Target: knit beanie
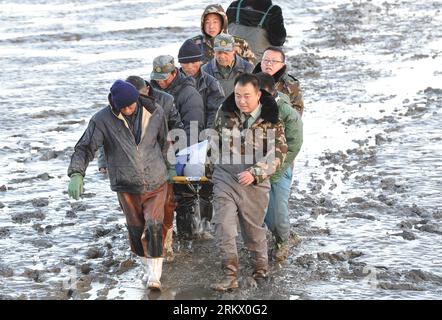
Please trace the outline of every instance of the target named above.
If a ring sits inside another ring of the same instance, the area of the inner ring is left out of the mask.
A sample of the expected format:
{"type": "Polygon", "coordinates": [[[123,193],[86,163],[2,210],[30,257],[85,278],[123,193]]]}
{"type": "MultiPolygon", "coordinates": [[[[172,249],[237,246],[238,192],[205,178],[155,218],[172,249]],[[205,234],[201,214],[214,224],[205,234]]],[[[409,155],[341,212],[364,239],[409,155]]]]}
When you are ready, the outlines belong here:
{"type": "Polygon", "coordinates": [[[183,44],[179,50],[178,57],[178,61],[181,63],[189,63],[193,62],[202,61],[203,57],[200,47],[196,44],[190,39],[187,39],[183,44]]]}
{"type": "Polygon", "coordinates": [[[110,89],[111,96],[112,98],[113,106],[116,110],[120,110],[136,102],[139,96],[139,93],[135,87],[131,84],[122,80],[116,80],[110,89]]]}

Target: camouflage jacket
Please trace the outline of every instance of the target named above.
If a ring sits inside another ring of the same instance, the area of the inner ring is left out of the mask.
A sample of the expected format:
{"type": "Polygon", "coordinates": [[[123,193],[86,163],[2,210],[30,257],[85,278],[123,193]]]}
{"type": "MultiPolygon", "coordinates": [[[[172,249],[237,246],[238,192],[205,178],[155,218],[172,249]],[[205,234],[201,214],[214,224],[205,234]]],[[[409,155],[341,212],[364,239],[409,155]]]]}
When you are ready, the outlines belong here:
{"type": "MultiPolygon", "coordinates": [[[[283,66],[278,72],[273,75],[275,82],[275,90],[283,93],[289,96],[292,107],[298,111],[301,116],[302,116],[304,110],[304,106],[303,95],[300,87],[300,83],[297,79],[287,72],[287,67],[283,66]]],[[[261,72],[261,63],[258,63],[252,73],[257,73],[261,72]]]]}
{"type": "Polygon", "coordinates": [[[254,184],[260,184],[274,174],[284,161],[288,151],[288,148],[285,137],[283,124],[278,117],[278,108],[275,99],[268,93],[263,90],[260,102],[262,106],[261,113],[258,118],[248,129],[244,128],[244,123],[241,117],[241,113],[235,103],[235,98],[233,93],[228,97],[218,111],[215,121],[215,129],[218,134],[219,140],[219,150],[229,150],[233,157],[237,156],[243,161],[248,157],[252,159],[251,163],[244,162],[239,164],[233,163],[225,164],[221,158],[216,166],[222,167],[223,171],[227,172],[235,177],[240,172],[246,170],[250,172],[255,179],[254,184]],[[240,142],[240,146],[235,146],[234,143],[235,136],[240,142]],[[247,154],[253,149],[253,155],[247,154]],[[256,152],[261,148],[262,152],[256,152]]]}
{"type": "MultiPolygon", "coordinates": [[[[205,33],[204,28],[204,22],[206,15],[213,13],[217,14],[220,16],[222,23],[222,28],[221,33],[228,33],[228,21],[227,16],[222,6],[217,4],[207,5],[201,17],[201,34],[190,39],[196,44],[199,45],[203,54],[203,63],[206,63],[211,60],[214,56],[214,51],[213,46],[214,38],[205,33]]],[[[240,37],[234,36],[235,42],[235,50],[237,54],[254,65],[256,63],[256,59],[254,54],[246,40],[240,37]]]]}
{"type": "MultiPolygon", "coordinates": [[[[204,35],[199,35],[192,38],[191,39],[194,43],[200,46],[203,56],[203,64],[211,60],[214,56],[214,51],[213,46],[214,38],[210,38],[204,35]]],[[[256,61],[255,55],[249,47],[249,44],[242,38],[234,36],[235,42],[235,50],[238,55],[247,61],[254,65],[256,61]]]]}

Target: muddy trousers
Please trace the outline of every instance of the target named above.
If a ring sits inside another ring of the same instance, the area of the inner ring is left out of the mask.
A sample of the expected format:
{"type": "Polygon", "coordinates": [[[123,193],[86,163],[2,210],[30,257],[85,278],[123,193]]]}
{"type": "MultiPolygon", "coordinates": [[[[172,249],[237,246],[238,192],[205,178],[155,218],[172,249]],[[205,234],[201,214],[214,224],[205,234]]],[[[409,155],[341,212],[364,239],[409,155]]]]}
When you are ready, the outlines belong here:
{"type": "Polygon", "coordinates": [[[167,195],[166,199],[164,212],[163,229],[163,234],[164,250],[167,251],[162,253],[173,254],[172,244],[174,212],[177,206],[174,194],[173,184],[167,183],[167,195]]]}
{"type": "Polygon", "coordinates": [[[280,179],[277,182],[271,183],[271,188],[268,209],[265,218],[265,223],[275,238],[277,243],[281,243],[288,240],[290,232],[290,226],[288,204],[292,180],[292,167],[289,167],[282,175],[280,179]]]}
{"type": "Polygon", "coordinates": [[[264,220],[269,198],[270,183],[267,181],[264,183],[257,185],[242,186],[230,177],[223,176],[218,179],[215,172],[213,179],[214,183],[214,207],[215,213],[213,219],[215,227],[215,234],[217,245],[221,252],[222,264],[223,269],[230,264],[238,264],[238,254],[236,242],[237,233],[237,217],[239,222],[244,243],[247,248],[251,253],[252,259],[252,263],[254,270],[262,270],[267,271],[268,267],[268,261],[266,231],[264,224],[264,220]]]}
{"type": "Polygon", "coordinates": [[[154,258],[164,256],[164,243],[163,230],[165,214],[165,207],[167,196],[168,185],[166,183],[155,190],[141,194],[136,194],[121,192],[117,193],[120,205],[126,217],[127,226],[129,234],[130,245],[132,252],[139,256],[154,258]]]}

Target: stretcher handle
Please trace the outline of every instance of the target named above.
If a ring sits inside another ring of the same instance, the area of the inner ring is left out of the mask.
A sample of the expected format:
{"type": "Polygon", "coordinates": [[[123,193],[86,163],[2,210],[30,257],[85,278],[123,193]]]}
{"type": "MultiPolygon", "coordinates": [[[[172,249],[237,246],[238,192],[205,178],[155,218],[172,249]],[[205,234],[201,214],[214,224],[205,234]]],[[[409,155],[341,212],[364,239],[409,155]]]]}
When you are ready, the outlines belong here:
{"type": "Polygon", "coordinates": [[[200,182],[204,183],[209,182],[211,181],[205,176],[195,177],[179,176],[175,176],[171,178],[174,183],[185,184],[187,184],[196,182],[200,182]]]}

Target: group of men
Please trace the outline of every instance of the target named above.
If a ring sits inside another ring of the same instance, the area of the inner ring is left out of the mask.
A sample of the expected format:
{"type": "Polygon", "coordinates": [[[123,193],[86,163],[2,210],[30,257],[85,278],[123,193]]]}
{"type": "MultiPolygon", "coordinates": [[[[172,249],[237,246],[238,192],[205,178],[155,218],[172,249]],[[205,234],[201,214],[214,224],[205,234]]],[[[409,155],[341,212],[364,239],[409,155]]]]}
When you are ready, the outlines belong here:
{"type": "Polygon", "coordinates": [[[299,81],[288,73],[285,54],[282,49],[286,36],[281,9],[270,1],[239,0],[232,3],[226,13],[220,5],[208,5],[204,11],[201,21],[202,34],[184,41],[178,53],[179,69],[171,55],[162,55],[155,58],[149,82],[136,75],[114,82],[108,95],[109,105],[94,115],[76,146],[68,170],[69,182],[68,195],[78,200],[83,190],[83,182],[87,166],[94,159],[96,151],[100,150],[98,164],[101,172],[108,172],[111,188],[117,194],[120,205],[126,217],[131,251],[141,258],[144,268],[144,279],[149,289],[160,289],[163,259],[173,259],[172,243],[174,212],[181,195],[172,185],[172,177],[176,176],[175,157],[178,143],[170,138],[170,130],[182,131],[187,147],[192,140],[198,142],[202,130],[212,130],[209,169],[208,175],[212,183],[209,193],[213,200],[213,223],[216,242],[221,254],[223,275],[220,281],[212,286],[215,290],[224,291],[238,287],[239,262],[236,241],[239,225],[246,248],[251,252],[253,271],[252,276],[258,283],[267,278],[269,260],[266,233],[267,227],[275,238],[274,259],[281,262],[288,257],[290,231],[288,205],[294,160],[303,142],[302,115],[304,107],[299,81]]]}

